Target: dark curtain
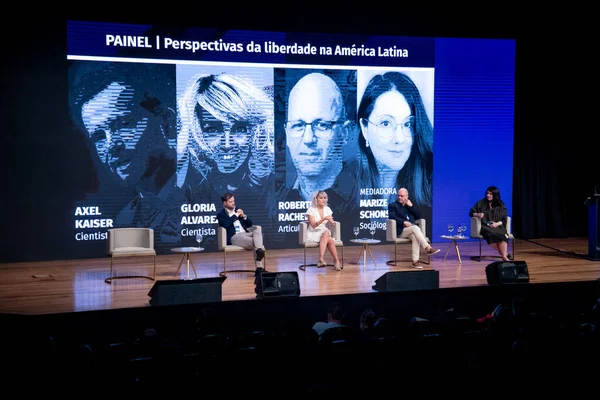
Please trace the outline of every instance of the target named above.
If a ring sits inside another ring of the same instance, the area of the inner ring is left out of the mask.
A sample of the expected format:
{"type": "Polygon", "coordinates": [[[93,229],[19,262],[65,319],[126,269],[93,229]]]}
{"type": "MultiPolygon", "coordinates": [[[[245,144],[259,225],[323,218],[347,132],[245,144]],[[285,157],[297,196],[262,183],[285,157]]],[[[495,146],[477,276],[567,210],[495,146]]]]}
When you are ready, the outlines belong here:
{"type": "Polygon", "coordinates": [[[546,238],[588,237],[588,208],[584,203],[600,182],[600,169],[598,159],[598,130],[594,127],[596,118],[588,113],[587,96],[581,92],[587,90],[593,79],[586,72],[591,64],[589,51],[580,51],[575,40],[567,45],[564,41],[552,40],[551,36],[540,37],[531,35],[517,40],[517,67],[516,86],[513,197],[513,232],[517,238],[527,239],[546,238]]]}

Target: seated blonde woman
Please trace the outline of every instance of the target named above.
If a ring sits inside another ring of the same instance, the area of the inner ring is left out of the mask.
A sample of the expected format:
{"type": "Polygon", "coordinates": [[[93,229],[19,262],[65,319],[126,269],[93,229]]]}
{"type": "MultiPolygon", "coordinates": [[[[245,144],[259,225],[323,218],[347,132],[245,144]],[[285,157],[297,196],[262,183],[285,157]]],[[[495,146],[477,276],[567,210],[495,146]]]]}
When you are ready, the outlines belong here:
{"type": "Polygon", "coordinates": [[[334,227],[334,221],[331,208],[327,205],[328,197],[326,191],[318,191],[312,196],[311,206],[306,212],[308,219],[308,231],[307,236],[308,240],[318,242],[320,255],[317,265],[319,267],[325,266],[324,255],[327,248],[334,260],[334,270],[339,271],[343,268],[338,257],[334,239],[332,238],[330,229],[334,227]]]}

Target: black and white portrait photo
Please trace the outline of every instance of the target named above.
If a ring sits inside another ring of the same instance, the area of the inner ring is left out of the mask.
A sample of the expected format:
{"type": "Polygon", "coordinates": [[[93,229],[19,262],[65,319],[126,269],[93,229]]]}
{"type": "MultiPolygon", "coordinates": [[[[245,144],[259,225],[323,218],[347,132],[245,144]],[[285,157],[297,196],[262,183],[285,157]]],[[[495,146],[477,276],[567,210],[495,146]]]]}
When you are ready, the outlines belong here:
{"type": "Polygon", "coordinates": [[[205,209],[206,215],[217,213],[211,210],[221,208],[221,195],[231,193],[242,203],[250,203],[246,208],[258,225],[262,225],[265,232],[269,234],[270,214],[274,209],[275,199],[273,195],[274,161],[273,94],[273,70],[269,68],[252,68],[215,66],[177,65],[179,131],[177,137],[177,186],[181,187],[189,204],[198,204],[205,209]]]}
{"type": "Polygon", "coordinates": [[[360,196],[362,203],[361,214],[364,219],[375,223],[378,232],[385,226],[387,204],[395,202],[398,189],[406,187],[413,202],[418,206],[427,222],[431,222],[431,215],[433,184],[433,114],[434,70],[425,68],[402,71],[390,70],[358,70],[358,89],[359,97],[357,117],[360,128],[360,134],[358,138],[359,164],[358,176],[360,196]]]}
{"type": "MultiPolygon", "coordinates": [[[[356,162],[356,141],[357,135],[356,112],[356,71],[350,70],[282,69],[275,69],[276,123],[276,185],[279,201],[285,205],[291,202],[303,202],[308,204],[316,192],[322,190],[327,192],[329,204],[334,214],[334,218],[340,218],[346,213],[350,214],[352,209],[357,207],[356,162]]],[[[280,227],[286,225],[297,225],[299,221],[292,217],[280,222],[280,227]]],[[[290,213],[288,209],[279,208],[280,215],[290,213]]]]}
{"type": "Polygon", "coordinates": [[[93,207],[101,222],[89,227],[82,219],[76,219],[76,225],[82,231],[78,237],[101,241],[105,234],[94,235],[111,227],[149,227],[155,230],[157,248],[178,242],[179,206],[178,191],[176,185],[176,148],[177,132],[175,66],[162,64],[83,61],[73,61],[69,67],[69,102],[71,122],[87,141],[96,177],[94,186],[76,207],[93,207]]]}

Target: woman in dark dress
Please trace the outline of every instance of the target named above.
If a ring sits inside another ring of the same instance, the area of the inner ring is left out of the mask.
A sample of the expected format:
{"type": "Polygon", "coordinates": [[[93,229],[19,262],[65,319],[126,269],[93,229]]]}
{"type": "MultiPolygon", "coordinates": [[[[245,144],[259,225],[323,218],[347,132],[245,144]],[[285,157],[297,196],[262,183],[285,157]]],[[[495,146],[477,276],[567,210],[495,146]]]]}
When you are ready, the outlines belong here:
{"type": "Polygon", "coordinates": [[[508,252],[508,238],[506,226],[507,224],[507,210],[504,203],[501,199],[500,192],[496,186],[491,186],[486,189],[485,197],[477,202],[469,211],[469,217],[481,218],[481,229],[480,233],[489,245],[496,249],[504,261],[509,261],[508,252]]]}

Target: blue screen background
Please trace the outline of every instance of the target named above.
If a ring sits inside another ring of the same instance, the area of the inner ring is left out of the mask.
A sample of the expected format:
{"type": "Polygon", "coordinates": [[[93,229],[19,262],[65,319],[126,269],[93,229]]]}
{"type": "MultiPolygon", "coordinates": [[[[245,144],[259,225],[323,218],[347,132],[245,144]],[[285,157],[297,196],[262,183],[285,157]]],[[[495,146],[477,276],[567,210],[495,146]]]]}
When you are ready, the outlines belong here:
{"type": "Polygon", "coordinates": [[[468,212],[475,202],[483,198],[487,187],[493,185],[497,186],[511,216],[512,212],[514,124],[515,64],[516,41],[503,39],[436,39],[435,58],[434,177],[433,231],[430,237],[433,241],[447,233],[447,224],[469,224],[468,212]]]}

